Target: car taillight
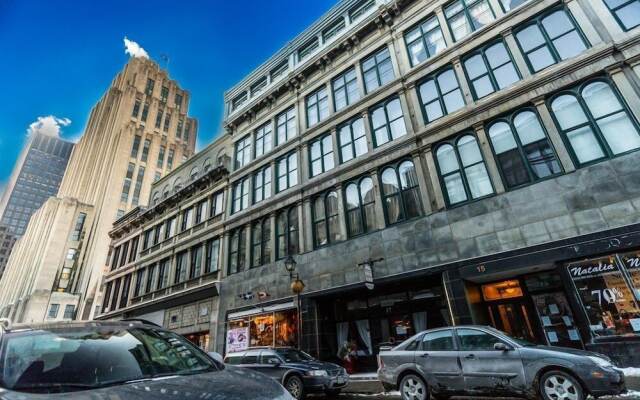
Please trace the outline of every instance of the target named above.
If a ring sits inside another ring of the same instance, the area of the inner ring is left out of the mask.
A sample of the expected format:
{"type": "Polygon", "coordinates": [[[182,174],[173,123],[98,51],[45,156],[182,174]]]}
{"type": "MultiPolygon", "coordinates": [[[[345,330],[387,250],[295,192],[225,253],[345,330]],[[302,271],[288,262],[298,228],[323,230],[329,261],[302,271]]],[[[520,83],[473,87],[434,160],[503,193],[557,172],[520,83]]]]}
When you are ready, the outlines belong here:
{"type": "Polygon", "coordinates": [[[379,369],[382,369],[384,367],[384,363],[382,358],[381,357],[379,353],[377,356],[377,360],[379,369]]]}

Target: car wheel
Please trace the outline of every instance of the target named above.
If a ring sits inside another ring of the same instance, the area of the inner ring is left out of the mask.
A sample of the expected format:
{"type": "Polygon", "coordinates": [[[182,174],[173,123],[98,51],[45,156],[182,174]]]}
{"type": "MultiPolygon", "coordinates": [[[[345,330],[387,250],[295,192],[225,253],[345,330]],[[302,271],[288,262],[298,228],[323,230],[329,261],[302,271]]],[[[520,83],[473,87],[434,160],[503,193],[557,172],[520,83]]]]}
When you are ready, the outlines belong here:
{"type": "Polygon", "coordinates": [[[291,395],[296,399],[300,400],[304,398],[304,389],[302,380],[297,376],[294,375],[286,379],[284,386],[291,395]]]}
{"type": "Polygon", "coordinates": [[[573,376],[561,371],[550,371],[543,375],[540,381],[540,394],[544,400],[584,400],[584,392],[580,383],[573,376]]]}
{"type": "Polygon", "coordinates": [[[429,396],[426,385],[423,379],[416,375],[412,374],[407,374],[409,375],[404,376],[400,384],[400,390],[401,396],[403,400],[428,400],[429,396]]]}

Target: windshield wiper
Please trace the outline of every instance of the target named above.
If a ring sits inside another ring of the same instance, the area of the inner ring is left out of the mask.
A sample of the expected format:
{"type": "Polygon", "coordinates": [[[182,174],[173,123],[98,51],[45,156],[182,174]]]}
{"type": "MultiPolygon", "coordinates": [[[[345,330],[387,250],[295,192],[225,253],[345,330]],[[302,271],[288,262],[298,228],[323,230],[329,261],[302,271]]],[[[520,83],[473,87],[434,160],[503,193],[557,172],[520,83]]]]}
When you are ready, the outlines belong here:
{"type": "Polygon", "coordinates": [[[38,391],[45,390],[49,391],[54,390],[61,391],[67,389],[74,389],[83,390],[92,389],[96,387],[95,385],[86,384],[78,383],[33,383],[35,384],[21,385],[12,387],[11,390],[20,391],[38,391]]]}

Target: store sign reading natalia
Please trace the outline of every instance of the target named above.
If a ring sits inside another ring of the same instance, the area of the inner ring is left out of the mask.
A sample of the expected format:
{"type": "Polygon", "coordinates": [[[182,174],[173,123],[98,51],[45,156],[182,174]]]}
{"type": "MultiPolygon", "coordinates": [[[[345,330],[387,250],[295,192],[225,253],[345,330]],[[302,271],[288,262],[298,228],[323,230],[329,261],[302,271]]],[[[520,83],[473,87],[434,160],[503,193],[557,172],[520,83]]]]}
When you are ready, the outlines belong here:
{"type": "Polygon", "coordinates": [[[570,273],[573,279],[580,279],[605,274],[611,272],[617,271],[617,266],[613,263],[606,263],[601,261],[596,264],[577,265],[569,267],[570,273]]]}

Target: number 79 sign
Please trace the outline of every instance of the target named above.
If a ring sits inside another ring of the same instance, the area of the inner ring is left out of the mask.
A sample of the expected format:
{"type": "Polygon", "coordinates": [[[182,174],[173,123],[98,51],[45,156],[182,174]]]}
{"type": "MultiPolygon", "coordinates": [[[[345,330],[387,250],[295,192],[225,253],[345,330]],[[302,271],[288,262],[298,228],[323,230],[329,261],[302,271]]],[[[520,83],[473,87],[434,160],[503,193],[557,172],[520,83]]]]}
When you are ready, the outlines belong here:
{"type": "Polygon", "coordinates": [[[617,288],[608,288],[606,289],[597,290],[592,290],[591,294],[598,299],[598,304],[601,305],[603,304],[603,301],[609,304],[622,301],[624,300],[624,296],[621,290],[617,288]]]}

